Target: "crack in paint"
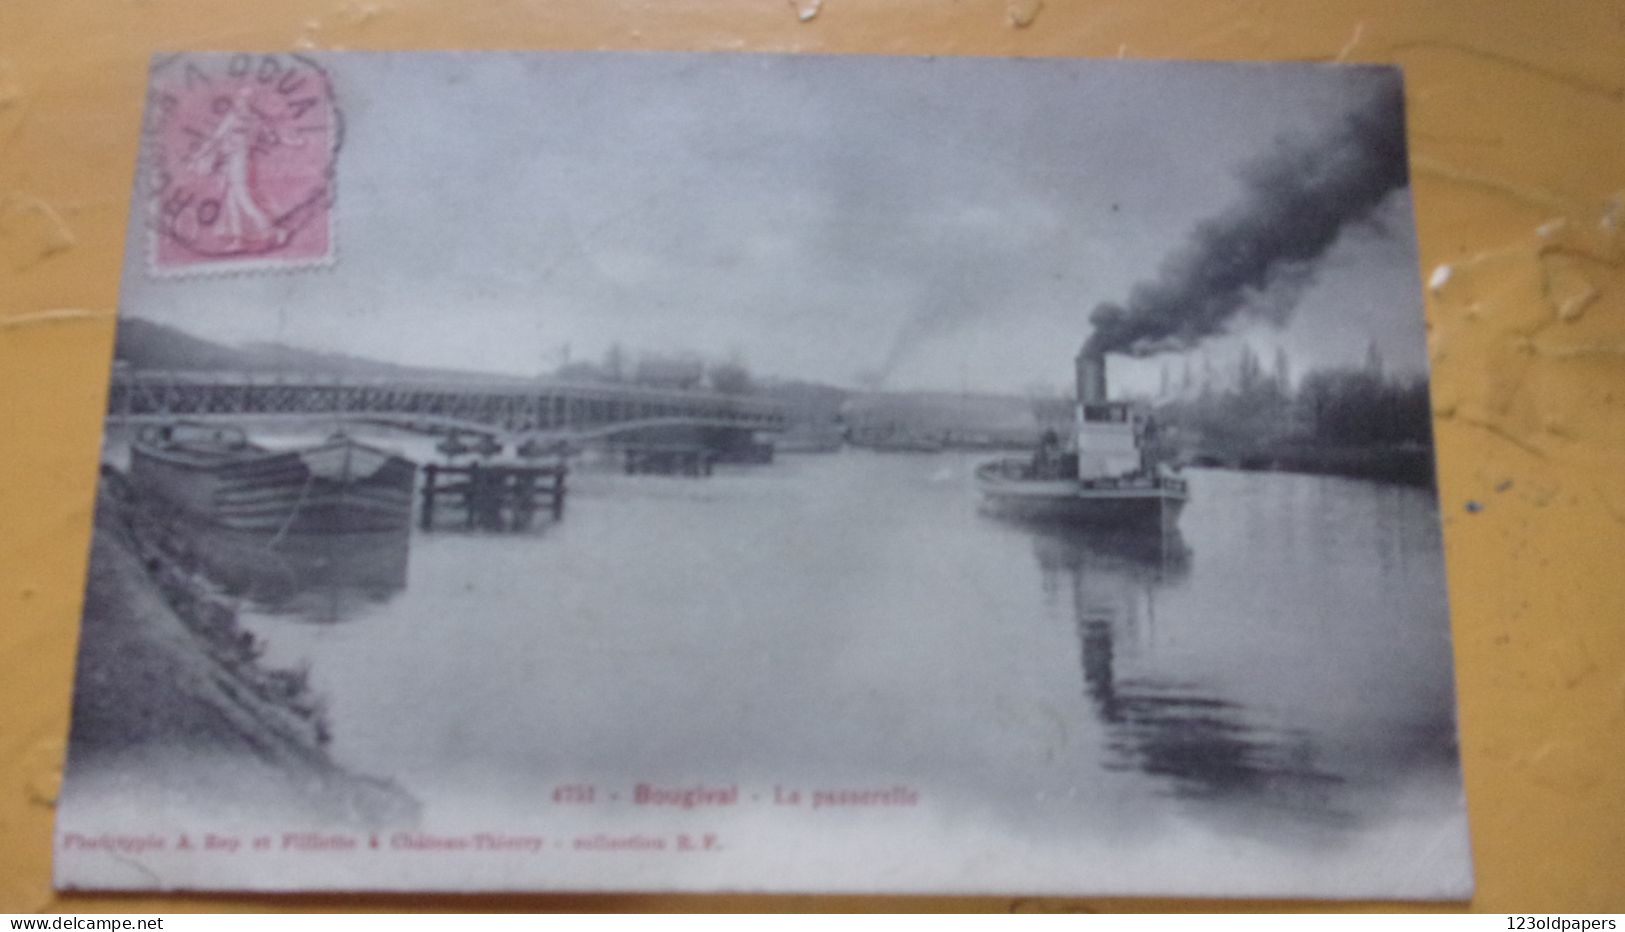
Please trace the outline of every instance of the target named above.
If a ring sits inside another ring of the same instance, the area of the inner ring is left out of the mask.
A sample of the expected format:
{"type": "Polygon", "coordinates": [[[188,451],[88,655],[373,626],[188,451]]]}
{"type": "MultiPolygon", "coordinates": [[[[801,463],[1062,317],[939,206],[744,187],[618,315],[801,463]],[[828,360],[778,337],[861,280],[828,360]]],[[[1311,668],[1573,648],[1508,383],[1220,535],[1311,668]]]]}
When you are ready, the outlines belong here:
{"type": "Polygon", "coordinates": [[[15,191],[0,197],[0,245],[13,244],[10,264],[14,271],[22,271],[74,247],[77,243],[77,238],[61,214],[48,202],[42,198],[21,192],[15,191]]]}
{"type": "Polygon", "coordinates": [[[1043,0],[1008,0],[1006,12],[1009,23],[1016,28],[1025,28],[1031,26],[1043,8],[1043,0]]]}
{"type": "Polygon", "coordinates": [[[1523,438],[1511,432],[1494,421],[1473,415],[1468,415],[1458,411],[1453,415],[1453,420],[1485,431],[1498,438],[1542,460],[1549,459],[1546,451],[1523,438]]]}
{"type": "Polygon", "coordinates": [[[1363,36],[1365,25],[1364,21],[1358,21],[1355,26],[1352,34],[1339,50],[1336,55],[1334,60],[1340,62],[1346,61],[1348,57],[1360,42],[1363,36]]]}
{"type": "Polygon", "coordinates": [[[60,308],[43,310],[24,312],[0,316],[0,330],[17,329],[74,321],[113,319],[117,313],[111,309],[60,308]]]}
{"type": "Polygon", "coordinates": [[[1471,44],[1433,38],[1392,43],[1384,51],[1396,54],[1411,51],[1446,51],[1504,66],[1538,76],[1581,92],[1616,102],[1625,101],[1625,85],[1616,86],[1534,63],[1509,54],[1489,50],[1471,44]]]}
{"type": "Polygon", "coordinates": [[[1455,167],[1445,162],[1413,153],[1411,161],[1413,171],[1465,186],[1478,188],[1509,197],[1523,203],[1567,214],[1575,212],[1575,205],[1558,195],[1530,186],[1514,184],[1495,176],[1476,173],[1455,167]]]}

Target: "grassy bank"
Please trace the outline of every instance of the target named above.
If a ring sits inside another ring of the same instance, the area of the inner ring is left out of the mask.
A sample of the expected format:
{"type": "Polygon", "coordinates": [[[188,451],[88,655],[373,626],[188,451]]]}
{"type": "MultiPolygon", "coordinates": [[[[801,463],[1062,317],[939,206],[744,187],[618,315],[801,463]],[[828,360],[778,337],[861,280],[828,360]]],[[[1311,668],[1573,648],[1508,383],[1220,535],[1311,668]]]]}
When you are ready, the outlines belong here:
{"type": "Polygon", "coordinates": [[[182,539],[135,505],[115,472],[104,477],[96,518],[78,659],[65,802],[76,792],[129,794],[121,805],[144,804],[190,812],[226,808],[359,824],[405,823],[416,819],[417,803],[392,783],[349,773],[326,753],[327,723],[321,698],[310,689],[303,671],[273,670],[259,662],[260,644],[237,621],[235,603],[206,578],[182,539]]]}

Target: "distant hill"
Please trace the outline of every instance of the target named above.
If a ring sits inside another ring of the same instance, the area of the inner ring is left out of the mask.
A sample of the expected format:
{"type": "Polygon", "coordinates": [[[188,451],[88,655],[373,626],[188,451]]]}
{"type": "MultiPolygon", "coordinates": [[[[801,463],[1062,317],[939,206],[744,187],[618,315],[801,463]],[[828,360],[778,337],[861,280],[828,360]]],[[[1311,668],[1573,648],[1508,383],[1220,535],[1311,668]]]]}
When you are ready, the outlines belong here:
{"type": "Polygon", "coordinates": [[[309,350],[278,343],[251,343],[236,347],[199,338],[174,327],[135,317],[120,317],[117,328],[115,359],[137,369],[250,372],[291,372],[345,376],[388,377],[427,380],[497,379],[521,382],[532,381],[518,377],[472,371],[403,365],[346,354],[309,350]]]}

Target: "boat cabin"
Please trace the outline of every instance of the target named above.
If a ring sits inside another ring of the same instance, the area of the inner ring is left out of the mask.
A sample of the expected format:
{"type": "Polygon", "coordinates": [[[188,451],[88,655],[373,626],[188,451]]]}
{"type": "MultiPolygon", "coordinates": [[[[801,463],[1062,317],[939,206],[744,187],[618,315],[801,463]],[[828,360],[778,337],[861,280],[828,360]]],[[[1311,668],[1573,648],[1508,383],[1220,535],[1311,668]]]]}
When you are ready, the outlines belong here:
{"type": "Polygon", "coordinates": [[[1134,402],[1109,400],[1107,385],[1105,356],[1086,343],[1075,358],[1076,396],[1078,400],[1075,411],[1077,466],[1077,479],[1086,480],[1155,473],[1155,466],[1145,448],[1153,430],[1150,419],[1142,406],[1134,402]]]}
{"type": "Polygon", "coordinates": [[[1127,402],[1080,403],[1077,407],[1077,477],[1081,479],[1121,476],[1138,472],[1145,468],[1142,446],[1146,421],[1135,404],[1127,402]]]}

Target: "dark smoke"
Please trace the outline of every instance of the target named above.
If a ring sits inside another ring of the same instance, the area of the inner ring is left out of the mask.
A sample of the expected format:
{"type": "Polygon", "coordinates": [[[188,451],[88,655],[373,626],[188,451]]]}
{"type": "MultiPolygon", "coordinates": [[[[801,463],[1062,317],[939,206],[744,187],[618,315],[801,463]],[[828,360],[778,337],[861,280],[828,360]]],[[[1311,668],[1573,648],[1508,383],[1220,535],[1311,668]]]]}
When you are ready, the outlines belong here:
{"type": "Polygon", "coordinates": [[[1337,128],[1320,139],[1285,140],[1273,154],[1241,169],[1244,197],[1239,204],[1199,224],[1186,243],[1163,261],[1156,278],[1133,287],[1126,304],[1103,303],[1090,314],[1094,329],[1084,348],[1085,353],[1121,352],[1137,356],[1187,348],[1221,331],[1242,312],[1283,324],[1314,277],[1318,262],[1346,226],[1365,219],[1390,192],[1407,184],[1402,97],[1397,75],[1386,75],[1370,100],[1347,116],[1337,128]]]}

